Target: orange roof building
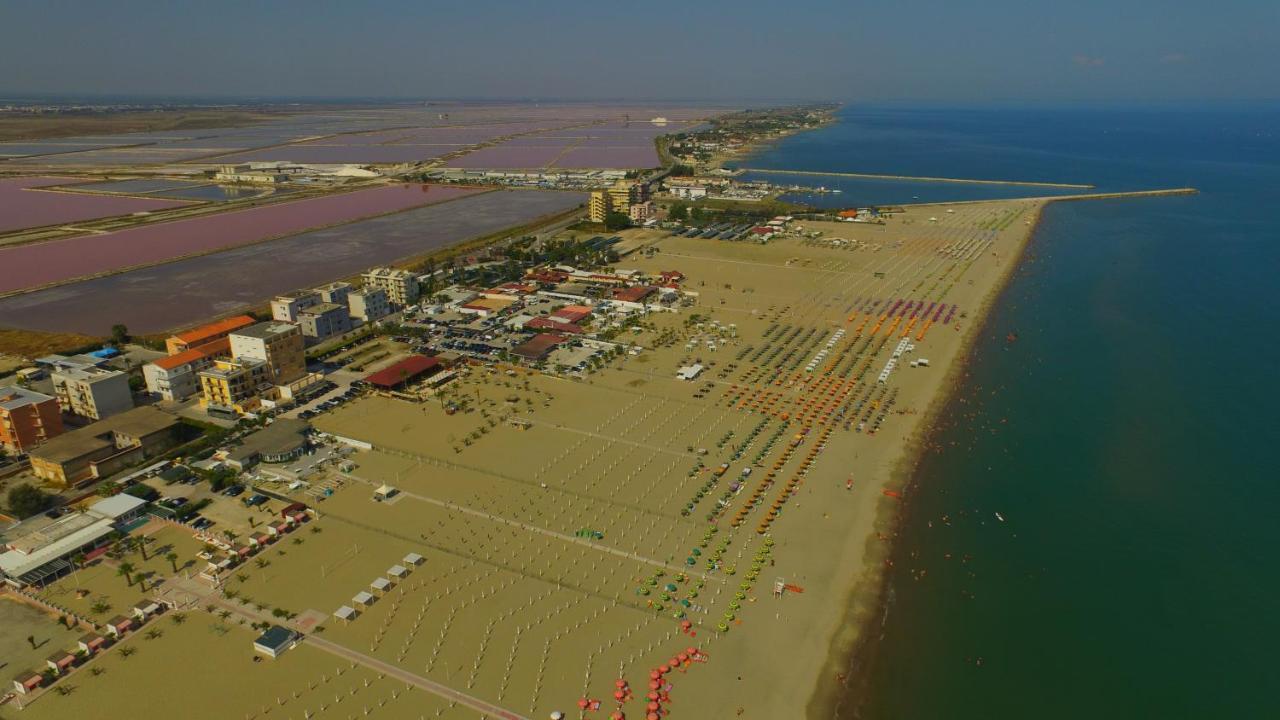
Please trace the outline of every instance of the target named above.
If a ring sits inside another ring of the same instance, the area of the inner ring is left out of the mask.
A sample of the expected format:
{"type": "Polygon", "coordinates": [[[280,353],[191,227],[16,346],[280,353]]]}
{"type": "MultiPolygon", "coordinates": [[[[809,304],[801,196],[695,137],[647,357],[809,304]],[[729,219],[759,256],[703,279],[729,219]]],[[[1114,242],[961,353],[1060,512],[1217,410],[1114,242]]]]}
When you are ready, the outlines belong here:
{"type": "Polygon", "coordinates": [[[215,359],[230,357],[230,339],[225,335],[211,341],[156,360],[143,367],[143,374],[148,390],[166,400],[183,400],[199,392],[200,386],[198,373],[214,364],[215,359]]]}
{"type": "Polygon", "coordinates": [[[166,348],[169,355],[175,355],[190,349],[228,336],[235,331],[258,322],[248,315],[240,315],[221,320],[174,335],[166,340],[166,348]]]}

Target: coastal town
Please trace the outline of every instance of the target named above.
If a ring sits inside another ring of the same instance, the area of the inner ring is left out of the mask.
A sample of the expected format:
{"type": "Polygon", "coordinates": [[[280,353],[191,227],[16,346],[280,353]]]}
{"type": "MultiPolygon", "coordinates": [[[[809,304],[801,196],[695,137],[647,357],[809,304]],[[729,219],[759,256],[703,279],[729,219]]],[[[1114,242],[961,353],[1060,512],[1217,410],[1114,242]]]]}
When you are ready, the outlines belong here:
{"type": "Polygon", "coordinates": [[[510,121],[465,108],[389,111],[396,130],[346,126],[326,139],[286,143],[272,124],[209,133],[261,133],[270,151],[226,147],[179,165],[169,137],[146,144],[0,144],[0,202],[13,209],[0,229],[0,443],[0,490],[10,521],[0,533],[6,632],[0,638],[13,678],[3,703],[32,718],[127,712],[142,689],[156,707],[198,699],[209,717],[610,717],[783,716],[811,690],[828,656],[802,646],[850,619],[839,599],[860,592],[854,612],[870,612],[886,545],[874,541],[902,495],[896,470],[911,459],[920,426],[1050,198],[913,206],[808,207],[786,199],[792,191],[725,166],[769,142],[830,123],[831,105],[743,112],[604,110],[595,118],[575,107],[510,121]],[[234,669],[237,693],[208,693],[205,676],[234,669]],[[467,139],[425,159],[423,137],[467,139]]]}

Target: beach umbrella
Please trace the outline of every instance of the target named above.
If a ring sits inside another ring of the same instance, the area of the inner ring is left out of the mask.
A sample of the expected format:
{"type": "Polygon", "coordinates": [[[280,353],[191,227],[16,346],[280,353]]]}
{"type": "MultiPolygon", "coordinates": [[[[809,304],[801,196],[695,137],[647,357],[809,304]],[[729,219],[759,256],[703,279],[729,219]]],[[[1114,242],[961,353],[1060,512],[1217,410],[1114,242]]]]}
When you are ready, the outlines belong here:
{"type": "Polygon", "coordinates": [[[646,705],[648,711],[652,713],[656,713],[660,709],[660,705],[656,702],[652,701],[646,705]]]}
{"type": "Polygon", "coordinates": [[[585,698],[581,698],[578,702],[579,708],[585,710],[590,704],[589,699],[585,698]]]}

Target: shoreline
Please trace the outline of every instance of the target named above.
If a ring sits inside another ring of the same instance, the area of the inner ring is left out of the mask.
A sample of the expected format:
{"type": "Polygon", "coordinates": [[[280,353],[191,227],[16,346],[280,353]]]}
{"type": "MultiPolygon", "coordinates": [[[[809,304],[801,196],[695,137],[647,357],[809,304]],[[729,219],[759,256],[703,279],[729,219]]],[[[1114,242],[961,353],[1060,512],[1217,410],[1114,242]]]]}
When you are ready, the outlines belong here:
{"type": "MultiPolygon", "coordinates": [[[[882,634],[872,632],[877,624],[883,628],[891,607],[889,570],[898,535],[909,508],[909,495],[896,501],[881,493],[870,533],[866,537],[863,567],[844,595],[845,605],[839,627],[829,640],[827,657],[806,705],[806,716],[837,719],[857,710],[869,680],[864,668],[882,634]],[[840,679],[835,685],[824,681],[830,678],[840,679]]],[[[948,369],[939,392],[929,403],[919,425],[909,438],[879,490],[903,491],[913,486],[916,472],[940,420],[957,396],[972,360],[978,339],[988,327],[992,310],[1005,293],[1040,228],[1044,209],[1056,199],[1045,199],[1036,209],[1029,229],[1016,252],[1016,256],[983,297],[979,310],[981,319],[961,341],[956,360],[948,369]]]]}

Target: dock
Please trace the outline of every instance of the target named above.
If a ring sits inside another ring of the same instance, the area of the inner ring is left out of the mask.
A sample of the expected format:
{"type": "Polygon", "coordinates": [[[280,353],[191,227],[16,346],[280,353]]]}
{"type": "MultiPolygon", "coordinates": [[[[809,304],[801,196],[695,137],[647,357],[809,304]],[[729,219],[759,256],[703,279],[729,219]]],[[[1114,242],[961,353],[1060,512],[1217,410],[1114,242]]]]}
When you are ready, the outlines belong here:
{"type": "Polygon", "coordinates": [[[865,179],[907,181],[939,183],[955,183],[1036,187],[1043,187],[1073,189],[1091,189],[1096,186],[1085,184],[1077,184],[1008,180],[972,179],[938,177],[842,172],[829,172],[790,170],[781,170],[757,168],[741,168],[738,172],[756,172],[788,175],[844,177],[865,179]]]}

